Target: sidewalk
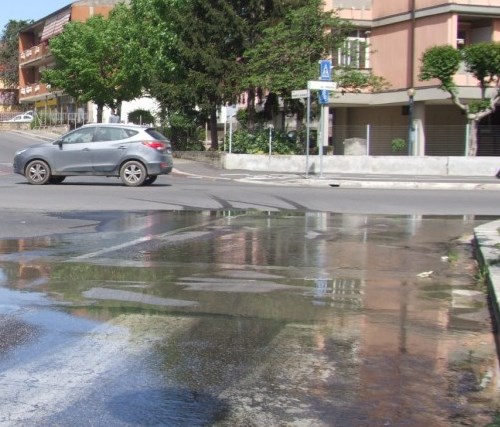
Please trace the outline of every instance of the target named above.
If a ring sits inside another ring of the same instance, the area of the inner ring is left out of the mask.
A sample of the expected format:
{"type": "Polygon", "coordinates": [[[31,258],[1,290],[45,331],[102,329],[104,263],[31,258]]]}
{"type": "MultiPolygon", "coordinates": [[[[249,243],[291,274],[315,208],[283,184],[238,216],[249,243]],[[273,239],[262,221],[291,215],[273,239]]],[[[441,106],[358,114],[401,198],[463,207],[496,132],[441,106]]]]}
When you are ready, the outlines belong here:
{"type": "Polygon", "coordinates": [[[270,185],[304,186],[350,188],[397,189],[459,190],[500,190],[500,179],[493,177],[461,176],[462,177],[439,176],[382,175],[350,174],[326,174],[321,177],[316,175],[274,173],[270,172],[258,172],[246,170],[228,170],[216,168],[207,163],[175,158],[173,175],[179,175],[190,176],[194,178],[205,178],[227,180],[257,184],[270,185]]]}
{"type": "Polygon", "coordinates": [[[478,256],[481,267],[481,271],[486,270],[487,274],[486,279],[489,293],[491,297],[493,311],[495,323],[494,327],[497,332],[500,330],[500,219],[478,227],[474,229],[475,240],[478,250],[478,256]]]}

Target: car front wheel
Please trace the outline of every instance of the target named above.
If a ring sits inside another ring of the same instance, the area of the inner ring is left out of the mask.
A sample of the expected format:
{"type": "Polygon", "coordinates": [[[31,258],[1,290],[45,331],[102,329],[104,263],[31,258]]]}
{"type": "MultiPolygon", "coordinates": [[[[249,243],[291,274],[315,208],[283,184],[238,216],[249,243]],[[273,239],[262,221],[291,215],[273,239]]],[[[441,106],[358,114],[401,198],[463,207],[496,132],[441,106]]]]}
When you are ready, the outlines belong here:
{"type": "Polygon", "coordinates": [[[147,173],[145,168],[143,164],[137,161],[128,161],[121,167],[120,172],[120,177],[123,183],[127,186],[139,186],[143,184],[147,177],[147,173]]]}
{"type": "Polygon", "coordinates": [[[41,160],[34,160],[27,165],[25,175],[27,179],[30,184],[39,185],[47,184],[49,181],[51,176],[50,173],[50,169],[47,163],[41,160]]]}

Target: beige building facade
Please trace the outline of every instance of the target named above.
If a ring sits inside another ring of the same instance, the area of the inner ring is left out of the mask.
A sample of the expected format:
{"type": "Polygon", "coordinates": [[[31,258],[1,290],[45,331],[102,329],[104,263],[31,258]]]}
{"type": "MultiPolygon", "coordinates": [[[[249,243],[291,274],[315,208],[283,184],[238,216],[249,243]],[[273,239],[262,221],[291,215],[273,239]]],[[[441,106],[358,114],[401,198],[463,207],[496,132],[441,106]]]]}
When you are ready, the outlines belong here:
{"type": "MultiPolygon", "coordinates": [[[[422,54],[431,46],[448,44],[457,48],[484,41],[500,41],[500,0],[327,0],[324,7],[337,11],[339,16],[352,22],[354,29],[344,48],[332,56],[333,65],[349,65],[385,78],[390,85],[384,92],[371,94],[340,93],[331,98],[330,108],[333,116],[332,137],[335,152],[341,154],[344,149],[342,142],[350,138],[367,138],[367,133],[372,141],[369,155],[388,154],[392,139],[399,137],[412,142],[406,154],[415,155],[465,155],[467,147],[467,120],[459,108],[453,105],[449,95],[438,88],[438,81],[419,81],[422,54]]],[[[500,121],[494,114],[483,123],[479,137],[479,155],[500,155],[500,131],[496,131],[500,121]]],[[[480,91],[477,80],[464,70],[459,70],[454,79],[459,89],[460,97],[465,101],[480,98],[480,91]]]]}

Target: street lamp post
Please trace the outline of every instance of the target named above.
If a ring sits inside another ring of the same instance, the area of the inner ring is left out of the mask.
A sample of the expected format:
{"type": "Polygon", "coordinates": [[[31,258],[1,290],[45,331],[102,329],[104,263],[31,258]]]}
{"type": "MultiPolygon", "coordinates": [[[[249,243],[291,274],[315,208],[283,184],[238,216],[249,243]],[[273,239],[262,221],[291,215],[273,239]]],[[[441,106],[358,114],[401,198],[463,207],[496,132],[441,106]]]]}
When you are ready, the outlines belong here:
{"type": "Polygon", "coordinates": [[[407,93],[409,98],[408,111],[409,120],[408,127],[408,154],[409,156],[413,155],[414,139],[414,132],[415,130],[413,121],[414,113],[414,98],[415,92],[414,88],[408,88],[407,93]]]}

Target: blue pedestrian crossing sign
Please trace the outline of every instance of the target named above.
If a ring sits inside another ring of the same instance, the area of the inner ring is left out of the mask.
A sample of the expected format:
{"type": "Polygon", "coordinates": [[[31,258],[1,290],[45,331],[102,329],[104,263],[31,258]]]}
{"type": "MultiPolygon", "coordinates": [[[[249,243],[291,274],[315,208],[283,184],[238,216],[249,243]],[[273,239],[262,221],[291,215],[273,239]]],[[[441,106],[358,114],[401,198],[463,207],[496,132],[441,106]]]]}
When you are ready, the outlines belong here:
{"type": "Polygon", "coordinates": [[[322,105],[329,104],[329,91],[327,90],[320,90],[318,94],[319,105],[320,104],[322,105]]]}
{"type": "Polygon", "coordinates": [[[321,60],[320,63],[320,80],[326,80],[330,81],[332,76],[331,75],[331,61],[329,60],[321,60]]]}
{"type": "MultiPolygon", "coordinates": [[[[320,60],[320,74],[319,79],[325,81],[331,81],[331,60],[320,60]]],[[[321,105],[329,104],[329,90],[320,90],[318,95],[319,101],[321,105]]]]}

